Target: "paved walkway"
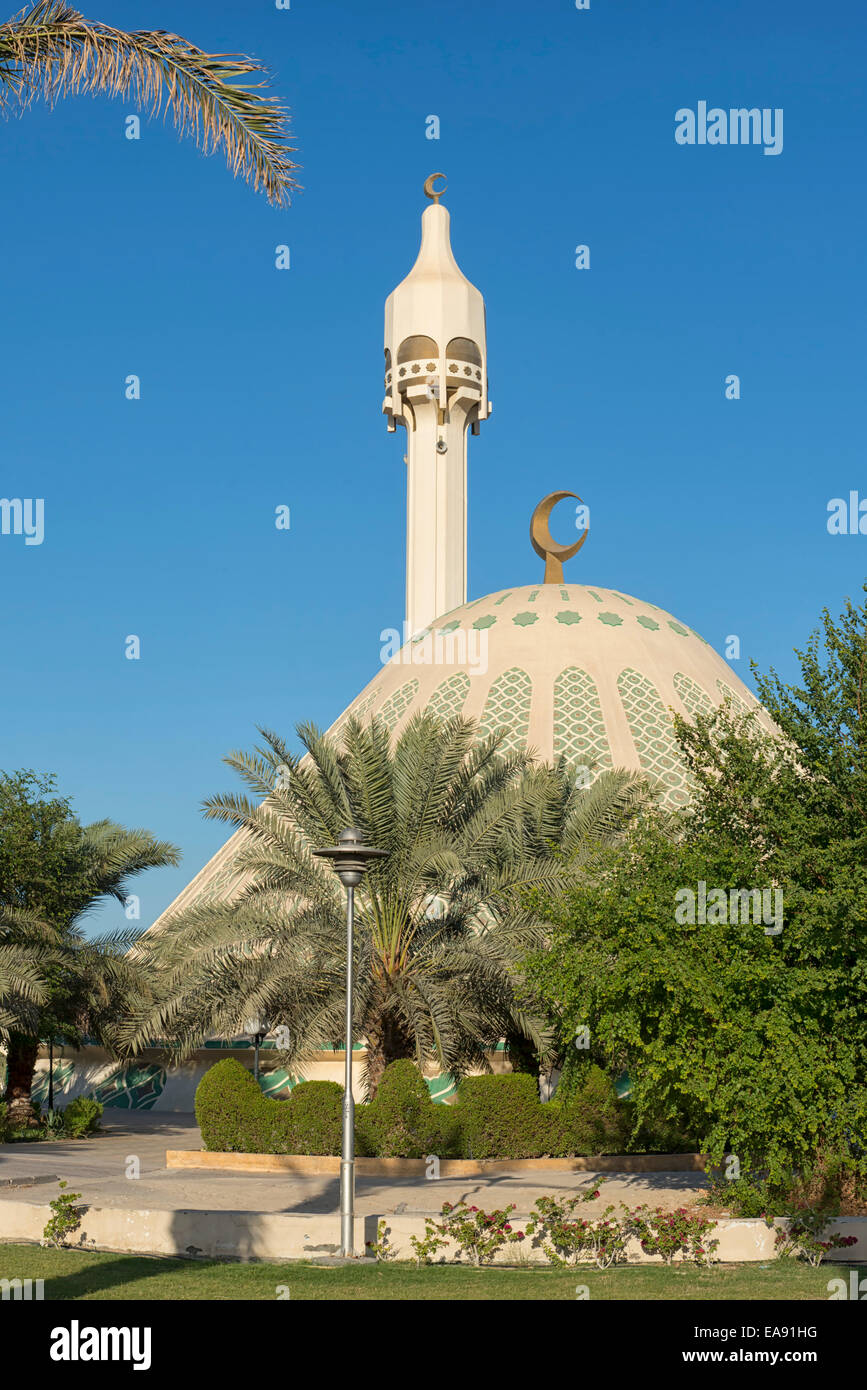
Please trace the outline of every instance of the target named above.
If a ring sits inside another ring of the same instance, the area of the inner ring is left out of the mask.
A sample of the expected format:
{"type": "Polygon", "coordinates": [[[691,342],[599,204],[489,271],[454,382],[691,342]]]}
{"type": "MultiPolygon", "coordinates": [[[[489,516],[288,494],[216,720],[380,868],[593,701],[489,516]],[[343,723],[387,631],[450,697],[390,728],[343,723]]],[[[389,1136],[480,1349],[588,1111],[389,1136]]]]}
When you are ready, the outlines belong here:
{"type": "MultiPolygon", "coordinates": [[[[90,1206],[166,1210],[223,1210],[257,1212],[333,1213],[339,1209],[338,1176],[261,1175],[165,1169],[165,1149],[201,1149],[200,1135],[193,1114],[106,1110],[101,1133],[90,1141],[0,1145],[0,1237],[2,1237],[2,1201],[48,1202],[57,1190],[50,1184],[5,1186],[6,1182],[53,1176],[65,1179],[90,1206]],[[138,1159],[138,1178],[128,1176],[132,1159],[138,1159]]],[[[532,1175],[495,1174],[481,1178],[356,1178],[357,1214],[438,1212],[443,1202],[464,1199],[486,1208],[514,1202],[519,1214],[527,1214],[539,1194],[577,1192],[593,1182],[600,1186],[600,1198],[582,1208],[582,1215],[595,1216],[609,1203],[647,1203],[671,1208],[692,1203],[706,1185],[701,1172],[667,1172],[639,1174],[549,1172],[532,1175]]]]}

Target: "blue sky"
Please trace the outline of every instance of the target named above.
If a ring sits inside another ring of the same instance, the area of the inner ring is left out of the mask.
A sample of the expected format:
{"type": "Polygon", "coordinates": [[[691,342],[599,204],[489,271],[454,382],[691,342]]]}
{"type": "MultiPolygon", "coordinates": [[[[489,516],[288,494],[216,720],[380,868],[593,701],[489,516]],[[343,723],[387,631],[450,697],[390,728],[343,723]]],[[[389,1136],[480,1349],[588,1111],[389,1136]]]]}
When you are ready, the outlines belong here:
{"type": "MultiPolygon", "coordinates": [[[[864,463],[863,57],[867,18],[857,1],[735,0],[714,7],[685,0],[593,0],[587,12],[567,0],[403,6],[366,0],[293,0],[289,12],[268,3],[92,0],[86,15],[123,28],[170,28],[210,51],[247,51],[266,61],[292,111],[305,191],[281,212],[159,122],[144,122],[139,142],[124,139],[125,101],[75,99],[0,125],[4,334],[0,343],[3,444],[0,496],[45,498],[45,543],[0,535],[4,677],[0,690],[0,766],[53,770],[84,820],[110,816],[179,843],[184,866],[140,879],[142,924],[150,923],[225,838],[199,811],[202,796],[234,786],[222,755],[253,743],[257,722],[289,734],[300,719],[329,724],[378,669],[380,631],[403,621],[405,485],[402,438],[387,435],[382,408],[382,303],[417,254],[424,177],[445,170],[456,258],[486,296],[492,418],[470,445],[470,597],[542,577],[526,536],[530,510],[545,492],[569,487],[591,503],[593,536],[569,570],[574,579],[635,593],[676,613],[721,651],[728,633],[741,636],[740,675],[749,683],[748,658],[793,676],[792,648],[865,580],[867,537],[828,535],[827,501],[867,487],[864,463]],[[784,109],[784,150],[675,144],[675,111],[707,105],[784,109]],[[292,270],[275,270],[275,246],[290,245],[292,270]],[[575,270],[575,245],[591,246],[591,270],[575,270]],[[141,400],[124,399],[127,374],[141,376],[141,400]],[[124,638],[141,636],[141,660],[125,660],[124,638]],[[727,374],[741,377],[741,400],[725,400],[727,374]],[[291,507],[291,530],[274,529],[277,505],[291,507]],[[425,139],[427,115],[440,116],[440,141],[425,139]]],[[[117,907],[99,915],[100,927],[124,920],[117,907]]]]}

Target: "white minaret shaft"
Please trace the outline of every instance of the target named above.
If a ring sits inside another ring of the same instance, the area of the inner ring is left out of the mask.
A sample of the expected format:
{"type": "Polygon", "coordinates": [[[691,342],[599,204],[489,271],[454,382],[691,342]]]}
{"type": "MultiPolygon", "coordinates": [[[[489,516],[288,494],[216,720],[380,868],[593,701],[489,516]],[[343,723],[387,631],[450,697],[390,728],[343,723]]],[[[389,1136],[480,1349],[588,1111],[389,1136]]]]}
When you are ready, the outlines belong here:
{"type": "Polygon", "coordinates": [[[385,311],[386,394],[383,407],[391,431],[400,421],[407,430],[407,523],[406,618],[410,635],[423,630],[438,617],[467,602],[467,433],[488,416],[485,310],[482,295],[461,273],[450,246],[449,215],[433,188],[434,174],[424,187],[433,202],[422,215],[422,246],[412,271],[387,299],[385,311]]]}

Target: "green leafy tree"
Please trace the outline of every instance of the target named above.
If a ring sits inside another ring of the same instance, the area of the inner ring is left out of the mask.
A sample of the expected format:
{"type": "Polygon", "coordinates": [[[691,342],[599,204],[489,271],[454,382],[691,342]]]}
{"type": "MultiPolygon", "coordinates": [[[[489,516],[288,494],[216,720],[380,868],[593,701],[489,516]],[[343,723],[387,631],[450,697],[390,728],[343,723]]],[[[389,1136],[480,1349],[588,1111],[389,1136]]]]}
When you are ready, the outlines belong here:
{"type": "Polygon", "coordinates": [[[84,931],[85,914],[106,896],[125,903],[130,878],[148,868],[179,863],[179,850],[142,830],[130,830],[106,820],[83,827],[72,812],[68,799],[55,795],[53,778],[22,771],[0,775],[0,1033],[7,1047],[7,1100],[9,1125],[27,1124],[31,1121],[30,1094],[40,1040],[61,1034],[72,1046],[80,1046],[85,1036],[93,1036],[116,1055],[115,1030],[119,1016],[146,997],[147,984],[130,949],[140,934],[135,928],[88,939],[84,931]]]}
{"type": "MultiPolygon", "coordinates": [[[[237,827],[234,885],[226,899],[195,904],[144,938],[137,949],[159,998],[125,1032],[132,1051],[153,1035],[174,1039],[177,1056],[185,1056],[212,1033],[234,1032],[247,1015],[261,1012],[283,1026],[286,1064],[298,1069],[316,1050],[333,1047],[342,1036],[345,981],[345,899],[336,876],[311,850],[332,844],[341,830],[354,824],[388,856],[372,866],[356,896],[355,1035],[367,1039],[367,1089],[374,1094],[387,1064],[405,1057],[459,1075],[474,1066],[487,1068],[486,1051],[503,1036],[527,1037],[537,1049],[544,1044],[537,1018],[523,1007],[515,962],[540,936],[539,925],[520,900],[526,888],[558,883],[570,870],[559,845],[564,836],[579,838],[581,792],[573,799],[564,785],[565,769],[534,768],[527,753],[501,753],[502,735],[480,740],[472,721],[417,715],[392,745],[385,724],[348,721],[342,746],[307,725],[298,730],[307,755],[296,759],[277,735],[263,731],[264,743],[251,754],[235,753],[225,760],[243,779],[252,796],[220,796],[206,802],[206,815],[237,827]]],[[[607,815],[602,792],[595,792],[596,832],[608,834],[638,794],[630,775],[609,777],[607,815]]]]}
{"type": "Polygon", "coordinates": [[[156,114],[165,106],[181,135],[191,135],[206,155],[220,148],[233,172],[263,190],[273,204],[285,203],[296,183],[288,142],[287,111],[276,98],[263,95],[260,84],[245,80],[263,70],[259,63],[243,55],[210,55],[177,35],[163,31],[124,32],[101,23],[91,23],[60,0],[41,0],[0,26],[0,112],[23,111],[38,96],[52,104],[59,98],[82,93],[121,96],[156,114]]]}
{"type": "Polygon", "coordinates": [[[733,1153],[743,1173],[766,1171],[777,1187],[829,1160],[856,1171],[867,1157],[867,975],[864,904],[867,900],[867,728],[864,703],[867,662],[867,609],[847,603],[839,622],[824,611],[821,628],[798,655],[803,675],[796,685],[756,674],[760,695],[780,734],[766,734],[754,716],[738,716],[730,706],[690,722],[677,720],[677,734],[696,787],[692,805],[675,830],[648,816],[620,843],[583,868],[579,886],[535,908],[547,912],[553,927],[550,952],[533,956],[526,974],[545,1002],[565,1053],[578,1027],[589,1027],[594,1057],[612,1069],[629,1068],[638,1124],[666,1118],[697,1137],[718,1161],[733,1153]],[[767,891],[767,905],[782,903],[782,931],[774,918],[755,920],[756,902],[731,897],[741,889],[767,891]],[[698,896],[701,883],[723,893],[699,921],[698,896]],[[696,912],[690,921],[686,891],[695,893],[696,912]]]}

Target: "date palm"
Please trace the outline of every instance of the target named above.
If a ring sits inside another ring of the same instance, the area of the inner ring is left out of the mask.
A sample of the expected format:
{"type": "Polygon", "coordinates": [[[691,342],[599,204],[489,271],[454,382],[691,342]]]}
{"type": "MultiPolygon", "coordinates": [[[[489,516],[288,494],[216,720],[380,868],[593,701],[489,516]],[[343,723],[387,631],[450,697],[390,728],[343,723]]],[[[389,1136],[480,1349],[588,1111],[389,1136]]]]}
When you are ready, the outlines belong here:
{"type": "Polygon", "coordinates": [[[275,97],[262,94],[263,84],[245,80],[265,69],[246,55],[210,55],[177,35],[163,31],[124,32],[101,23],[87,22],[80,13],[58,0],[41,0],[0,26],[0,112],[23,111],[38,96],[53,104],[58,98],[83,93],[124,96],[154,115],[164,109],[170,113],[180,134],[190,134],[206,155],[220,148],[233,172],[263,190],[272,204],[284,204],[297,184],[290,155],[287,109],[275,97]]]}
{"type": "Polygon", "coordinates": [[[587,778],[587,766],[581,765],[581,776],[576,777],[574,767],[562,756],[555,765],[540,772],[540,794],[532,803],[536,818],[526,826],[528,842],[537,846],[544,842],[559,849],[573,866],[587,864],[604,847],[613,843],[633,819],[653,807],[659,815],[660,786],[643,774],[622,769],[599,770],[592,782],[587,778]]]}
{"type": "Polygon", "coordinates": [[[130,878],[148,868],[179,863],[178,849],[141,830],[130,830],[106,820],[82,828],[71,816],[53,822],[50,841],[44,838],[38,843],[38,862],[51,864],[57,841],[61,841],[61,852],[52,866],[60,871],[43,878],[21,855],[22,871],[16,874],[15,859],[5,861],[0,893],[0,1034],[7,1051],[6,1099],[10,1124],[22,1125],[31,1122],[30,1096],[40,1041],[60,1033],[72,1046],[79,1046],[90,1035],[115,1056],[117,1019],[140,1007],[150,994],[131,949],[141,932],[128,928],[95,938],[84,935],[85,915],[106,896],[125,903],[130,878]]]}
{"type": "Polygon", "coordinates": [[[20,1023],[28,1011],[45,999],[46,991],[43,969],[51,958],[52,932],[35,914],[0,904],[0,1041],[8,1036],[9,1029],[20,1023]]]}
{"type": "Polygon", "coordinates": [[[308,725],[297,730],[307,756],[294,758],[278,735],[264,731],[262,747],[226,758],[252,795],[217,796],[205,802],[206,815],[237,827],[236,890],[230,900],[194,904],[142,939],[135,951],[155,991],[156,1001],[121,1032],[131,1052],[158,1036],[171,1041],[180,1060],[214,1033],[232,1036],[247,1015],[265,1013],[277,1026],[285,1063],[299,1071],[315,1052],[340,1045],[345,983],[345,899],[334,875],[311,851],[332,843],[341,829],[354,824],[388,857],[373,864],[356,896],[356,959],[355,1036],[366,1040],[367,1093],[374,1094],[386,1064],[404,1057],[460,1075],[473,1067],[488,1068],[487,1053],[504,1035],[542,1043],[540,1026],[522,1007],[512,973],[521,956],[541,941],[541,927],[523,901],[528,889],[558,885],[570,870],[559,844],[572,815],[561,769],[536,768],[528,753],[501,753],[501,734],[480,740],[472,720],[415,715],[392,746],[386,725],[349,720],[340,746],[308,725]]]}

